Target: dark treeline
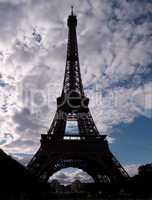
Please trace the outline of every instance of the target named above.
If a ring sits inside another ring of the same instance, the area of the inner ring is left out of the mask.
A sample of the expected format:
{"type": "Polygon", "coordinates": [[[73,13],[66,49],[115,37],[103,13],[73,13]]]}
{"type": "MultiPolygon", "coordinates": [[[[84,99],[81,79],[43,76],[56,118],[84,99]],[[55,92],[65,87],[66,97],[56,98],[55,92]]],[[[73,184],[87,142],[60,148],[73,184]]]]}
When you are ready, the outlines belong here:
{"type": "Polygon", "coordinates": [[[41,199],[41,193],[42,189],[43,191],[47,190],[47,184],[43,184],[41,183],[31,174],[29,172],[26,168],[15,160],[13,159],[2,151],[1,149],[0,151],[0,200],[22,200],[26,199],[28,200],[37,199],[37,200],[41,199]]]}
{"type": "Polygon", "coordinates": [[[128,189],[128,193],[129,192],[135,195],[136,196],[151,197],[152,199],[152,164],[145,164],[147,165],[143,165],[138,168],[138,174],[128,180],[128,182],[126,186],[126,189],[128,189]]]}

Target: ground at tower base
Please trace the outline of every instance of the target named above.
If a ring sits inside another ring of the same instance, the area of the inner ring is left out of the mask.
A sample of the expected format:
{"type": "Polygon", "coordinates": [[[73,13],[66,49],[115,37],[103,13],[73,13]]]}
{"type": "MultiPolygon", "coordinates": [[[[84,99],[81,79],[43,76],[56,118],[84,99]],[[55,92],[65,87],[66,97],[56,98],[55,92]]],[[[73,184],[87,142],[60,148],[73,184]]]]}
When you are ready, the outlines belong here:
{"type": "Polygon", "coordinates": [[[151,188],[152,182],[152,164],[149,164],[139,167],[138,171],[138,175],[131,178],[124,183],[115,185],[111,184],[99,184],[99,185],[91,183],[82,183],[78,181],[73,182],[72,185],[66,186],[61,185],[57,180],[52,181],[52,183],[45,183],[39,182],[39,180],[30,173],[25,167],[9,156],[0,149],[0,178],[1,176],[0,183],[0,199],[3,200],[49,200],[60,199],[58,200],[66,199],[73,200],[71,199],[86,200],[97,200],[95,199],[104,200],[138,200],[142,199],[144,200],[148,200],[152,199],[152,192],[151,188]]]}

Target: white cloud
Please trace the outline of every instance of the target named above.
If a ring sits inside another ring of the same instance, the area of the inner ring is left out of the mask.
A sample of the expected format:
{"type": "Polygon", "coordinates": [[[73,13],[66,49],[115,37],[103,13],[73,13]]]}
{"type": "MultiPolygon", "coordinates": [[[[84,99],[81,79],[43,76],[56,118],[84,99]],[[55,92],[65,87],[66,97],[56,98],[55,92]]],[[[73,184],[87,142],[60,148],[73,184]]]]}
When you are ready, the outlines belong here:
{"type": "Polygon", "coordinates": [[[54,180],[58,180],[61,184],[65,185],[69,185],[70,184],[76,180],[78,180],[82,182],[94,182],[93,178],[87,174],[87,173],[80,169],[74,168],[69,167],[71,168],[66,168],[59,171],[55,173],[49,178],[49,182],[52,182],[54,180]]]}
{"type": "Polygon", "coordinates": [[[138,174],[138,167],[141,165],[139,164],[131,164],[124,166],[124,167],[130,176],[134,176],[134,175],[138,174]]]}

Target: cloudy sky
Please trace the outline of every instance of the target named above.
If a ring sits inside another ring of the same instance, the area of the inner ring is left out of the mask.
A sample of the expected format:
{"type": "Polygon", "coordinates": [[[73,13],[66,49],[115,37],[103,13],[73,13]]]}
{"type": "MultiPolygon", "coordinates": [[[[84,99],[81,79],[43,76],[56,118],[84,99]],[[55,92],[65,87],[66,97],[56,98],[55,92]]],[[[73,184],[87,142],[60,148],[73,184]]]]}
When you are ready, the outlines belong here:
{"type": "Polygon", "coordinates": [[[152,162],[151,151],[152,153],[152,40],[152,0],[55,0],[0,0],[0,124],[1,128],[0,133],[0,147],[5,151],[21,161],[21,162],[26,163],[39,147],[40,134],[46,133],[50,125],[56,109],[56,97],[60,95],[61,91],[65,66],[67,38],[68,31],[66,22],[69,14],[71,5],[74,5],[74,11],[77,15],[78,23],[77,30],[82,78],[86,95],[90,98],[90,108],[95,122],[101,134],[107,134],[111,150],[131,174],[135,173],[138,166],[145,163],[152,162]]]}

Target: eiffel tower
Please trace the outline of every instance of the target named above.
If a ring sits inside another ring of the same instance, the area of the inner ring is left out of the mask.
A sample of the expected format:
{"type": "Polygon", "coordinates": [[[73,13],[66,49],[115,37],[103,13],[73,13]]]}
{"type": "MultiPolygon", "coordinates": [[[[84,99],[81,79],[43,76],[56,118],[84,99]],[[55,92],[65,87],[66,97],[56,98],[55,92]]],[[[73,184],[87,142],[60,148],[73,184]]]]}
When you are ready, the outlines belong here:
{"type": "Polygon", "coordinates": [[[106,139],[106,135],[100,135],[91,115],[88,105],[90,100],[85,96],[81,78],[76,31],[77,23],[77,19],[73,12],[73,7],[71,13],[68,19],[67,24],[69,29],[68,38],[66,64],[65,73],[62,92],[60,97],[57,98],[57,110],[50,128],[47,134],[41,134],[41,145],[39,149],[27,166],[30,171],[43,181],[48,181],[49,177],[58,171],[64,168],[73,167],[79,168],[85,171],[93,178],[95,183],[116,183],[124,180],[129,177],[127,173],[109,149],[107,140],[106,139]]]}

